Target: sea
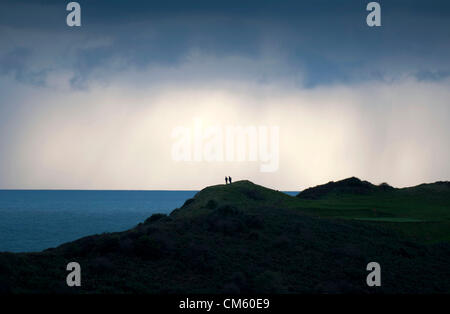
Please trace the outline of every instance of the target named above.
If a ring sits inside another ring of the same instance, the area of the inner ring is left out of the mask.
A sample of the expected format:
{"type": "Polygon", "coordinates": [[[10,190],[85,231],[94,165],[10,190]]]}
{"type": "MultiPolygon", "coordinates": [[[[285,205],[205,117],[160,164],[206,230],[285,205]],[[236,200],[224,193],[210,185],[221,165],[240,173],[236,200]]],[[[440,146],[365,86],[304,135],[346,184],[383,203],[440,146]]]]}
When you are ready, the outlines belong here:
{"type": "MultiPolygon", "coordinates": [[[[123,231],[133,227],[155,213],[163,213],[168,214],[176,208],[181,207],[186,200],[193,197],[198,191],[108,191],[78,190],[0,190],[0,252],[35,252],[54,247],[59,245],[85,236],[107,232],[123,231]]],[[[287,194],[294,195],[294,191],[287,194]]]]}
{"type": "Polygon", "coordinates": [[[136,225],[155,213],[164,213],[168,214],[174,209],[183,205],[186,200],[193,197],[197,191],[115,191],[71,190],[0,190],[0,251],[19,252],[32,252],[54,247],[66,242],[75,240],[84,236],[106,232],[124,231],[136,225]]]}

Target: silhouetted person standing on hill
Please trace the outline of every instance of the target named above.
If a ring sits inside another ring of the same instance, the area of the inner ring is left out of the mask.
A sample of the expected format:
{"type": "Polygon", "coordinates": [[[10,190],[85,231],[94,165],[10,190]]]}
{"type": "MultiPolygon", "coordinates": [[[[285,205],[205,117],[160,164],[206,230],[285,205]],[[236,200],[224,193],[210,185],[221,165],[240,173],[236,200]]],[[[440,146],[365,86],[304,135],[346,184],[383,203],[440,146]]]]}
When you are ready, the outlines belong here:
{"type": "Polygon", "coordinates": [[[230,184],[232,183],[232,179],[229,175],[228,180],[230,184]]]}
{"type": "Polygon", "coordinates": [[[225,181],[227,185],[228,183],[228,177],[225,177],[225,181]]]}

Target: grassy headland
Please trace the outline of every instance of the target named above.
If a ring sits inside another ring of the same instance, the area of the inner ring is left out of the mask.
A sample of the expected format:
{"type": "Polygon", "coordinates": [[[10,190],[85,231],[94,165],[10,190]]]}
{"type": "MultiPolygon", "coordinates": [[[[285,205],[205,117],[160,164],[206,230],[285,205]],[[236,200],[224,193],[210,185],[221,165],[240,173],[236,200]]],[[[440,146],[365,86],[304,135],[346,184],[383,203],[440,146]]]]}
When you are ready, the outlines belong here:
{"type": "Polygon", "coordinates": [[[297,196],[302,211],[323,217],[328,217],[369,221],[386,226],[420,242],[436,243],[444,241],[450,243],[450,182],[438,182],[430,184],[422,184],[414,187],[398,189],[385,184],[374,185],[366,181],[362,181],[356,178],[351,178],[336,182],[332,182],[302,191],[297,196]]]}
{"type": "Polygon", "coordinates": [[[450,293],[450,265],[449,220],[450,202],[449,183],[438,183],[406,189],[395,189],[386,185],[378,186],[353,178],[303,191],[294,197],[245,181],[207,187],[169,215],[155,214],[134,228],[123,232],[90,236],[38,253],[0,253],[0,292],[26,293],[278,293],[450,293]],[[82,288],[70,288],[66,286],[66,264],[72,261],[80,263],[82,270],[82,288]],[[382,287],[371,288],[366,285],[366,264],[377,261],[382,267],[382,287]]]}

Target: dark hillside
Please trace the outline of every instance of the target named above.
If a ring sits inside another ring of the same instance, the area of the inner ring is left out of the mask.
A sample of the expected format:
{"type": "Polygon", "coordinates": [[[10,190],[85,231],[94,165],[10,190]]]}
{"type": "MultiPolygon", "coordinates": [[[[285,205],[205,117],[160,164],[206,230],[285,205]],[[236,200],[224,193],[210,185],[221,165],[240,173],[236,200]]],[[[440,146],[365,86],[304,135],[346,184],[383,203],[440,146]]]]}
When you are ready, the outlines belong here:
{"type": "Polygon", "coordinates": [[[134,228],[124,232],[89,236],[40,253],[13,254],[0,252],[0,292],[23,293],[248,293],[450,293],[450,266],[450,244],[423,245],[413,242],[387,229],[360,221],[349,221],[315,217],[304,213],[294,206],[301,203],[299,199],[259,186],[247,181],[241,181],[228,185],[219,185],[206,188],[170,215],[154,215],[134,228]],[[65,283],[66,274],[65,267],[71,261],[79,262],[82,268],[82,288],[68,288],[65,283]],[[366,285],[366,264],[374,261],[380,263],[382,270],[382,287],[371,288],[366,285]]]}
{"type": "Polygon", "coordinates": [[[337,182],[332,181],[326,184],[306,189],[298,194],[297,197],[304,199],[319,199],[324,198],[335,195],[367,195],[372,193],[381,192],[387,192],[395,190],[394,188],[389,185],[385,183],[378,185],[374,185],[367,181],[363,181],[355,177],[351,177],[337,182]]]}

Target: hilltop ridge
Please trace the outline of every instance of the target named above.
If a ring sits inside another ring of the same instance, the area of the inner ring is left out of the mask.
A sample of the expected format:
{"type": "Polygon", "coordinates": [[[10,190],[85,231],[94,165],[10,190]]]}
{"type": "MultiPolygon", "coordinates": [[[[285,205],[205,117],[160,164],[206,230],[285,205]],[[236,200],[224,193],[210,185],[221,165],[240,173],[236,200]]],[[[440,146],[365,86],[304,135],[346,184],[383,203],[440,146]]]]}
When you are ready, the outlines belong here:
{"type": "Polygon", "coordinates": [[[424,190],[432,192],[450,192],[450,181],[438,181],[434,183],[424,183],[416,186],[403,188],[396,188],[386,183],[382,183],[378,185],[373,184],[355,177],[351,177],[338,181],[331,181],[325,184],[315,186],[315,187],[308,188],[298,193],[296,197],[303,199],[321,199],[334,196],[363,195],[368,195],[382,192],[411,191],[417,191],[424,190]]]}
{"type": "MultiPolygon", "coordinates": [[[[133,228],[120,232],[93,235],[37,253],[0,253],[0,292],[15,293],[273,293],[415,293],[450,292],[450,282],[442,279],[450,277],[450,247],[448,243],[424,245],[383,227],[359,221],[319,217],[317,210],[313,216],[307,210],[311,205],[298,198],[245,181],[206,187],[169,215],[155,214],[133,228]],[[367,263],[375,260],[390,271],[383,273],[383,286],[376,290],[369,288],[365,283],[367,263]],[[83,285],[78,290],[65,286],[65,266],[73,260],[81,264],[83,271],[83,285]]],[[[341,186],[354,188],[358,191],[373,187],[365,182],[351,179],[341,186]]]]}
{"type": "Polygon", "coordinates": [[[198,192],[192,199],[188,199],[180,209],[175,209],[170,216],[190,215],[198,215],[204,213],[203,209],[215,209],[219,204],[223,206],[225,205],[233,206],[249,210],[255,205],[264,203],[265,207],[274,205],[280,202],[287,202],[292,201],[292,197],[284,193],[267,188],[247,180],[242,180],[229,184],[221,184],[207,187],[198,192]]]}
{"type": "Polygon", "coordinates": [[[354,177],[350,177],[336,182],[332,181],[322,185],[320,185],[306,189],[298,194],[297,197],[305,199],[320,199],[332,195],[338,195],[336,194],[345,195],[349,194],[360,195],[364,195],[376,192],[384,191],[392,191],[396,189],[386,183],[383,183],[379,185],[375,185],[367,181],[363,181],[358,178],[354,177]]]}

